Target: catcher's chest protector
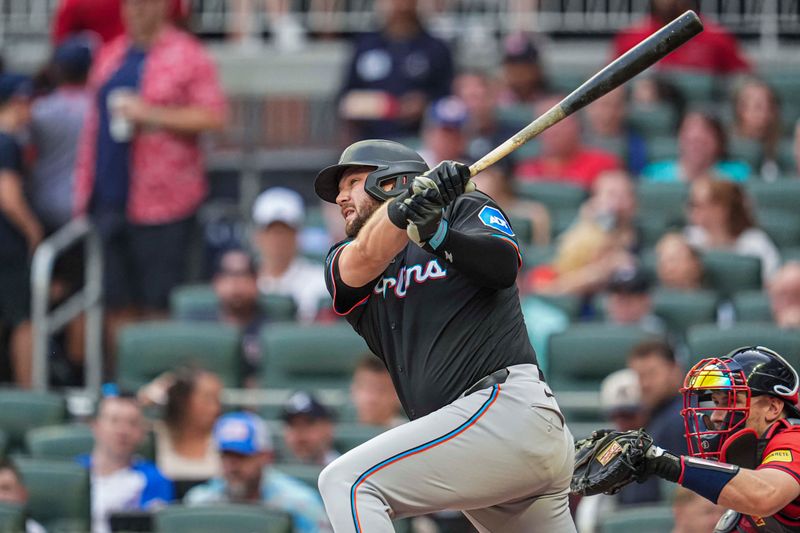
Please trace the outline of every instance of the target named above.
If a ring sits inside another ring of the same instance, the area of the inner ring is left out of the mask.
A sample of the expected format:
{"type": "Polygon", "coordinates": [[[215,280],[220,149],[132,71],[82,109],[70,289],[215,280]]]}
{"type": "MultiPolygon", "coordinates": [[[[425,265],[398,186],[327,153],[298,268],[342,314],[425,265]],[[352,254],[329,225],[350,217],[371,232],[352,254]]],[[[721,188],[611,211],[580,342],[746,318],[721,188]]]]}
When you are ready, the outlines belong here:
{"type": "MultiPolygon", "coordinates": [[[[714,529],[714,533],[731,533],[735,532],[746,533],[800,533],[800,521],[795,525],[791,526],[780,522],[774,516],[764,518],[745,515],[729,509],[721,518],[714,529]]],[[[784,419],[772,425],[758,442],[756,449],[756,465],[761,464],[767,441],[777,434],[787,431],[797,434],[800,440],[800,419],[784,419]]]]}

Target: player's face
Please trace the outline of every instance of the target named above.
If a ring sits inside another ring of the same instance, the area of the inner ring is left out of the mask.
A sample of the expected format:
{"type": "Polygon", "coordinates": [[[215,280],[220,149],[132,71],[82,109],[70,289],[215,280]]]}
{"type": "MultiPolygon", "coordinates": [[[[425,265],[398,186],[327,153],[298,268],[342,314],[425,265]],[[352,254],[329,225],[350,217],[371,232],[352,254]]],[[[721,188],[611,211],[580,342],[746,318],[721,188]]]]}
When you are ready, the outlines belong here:
{"type": "Polygon", "coordinates": [[[339,206],[345,222],[345,231],[347,236],[352,238],[356,236],[369,218],[379,207],[380,203],[369,195],[364,188],[367,176],[373,169],[368,167],[361,167],[347,170],[339,182],[339,193],[335,201],[339,206]]]}

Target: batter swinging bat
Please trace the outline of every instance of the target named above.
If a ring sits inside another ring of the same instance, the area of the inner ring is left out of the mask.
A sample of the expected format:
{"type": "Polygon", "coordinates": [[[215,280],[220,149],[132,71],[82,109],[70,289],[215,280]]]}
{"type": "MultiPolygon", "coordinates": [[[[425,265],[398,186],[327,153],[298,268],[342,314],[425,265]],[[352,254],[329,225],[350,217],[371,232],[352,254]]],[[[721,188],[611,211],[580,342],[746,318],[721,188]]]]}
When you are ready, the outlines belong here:
{"type": "MultiPolygon", "coordinates": [[[[509,154],[554,124],[618,87],[643,71],[702,31],[703,25],[696,13],[689,10],[659,30],[604,68],[553,107],[503,143],[495,148],[469,167],[471,177],[475,175],[509,154]]],[[[474,185],[468,181],[467,190],[474,190],[474,185]]]]}

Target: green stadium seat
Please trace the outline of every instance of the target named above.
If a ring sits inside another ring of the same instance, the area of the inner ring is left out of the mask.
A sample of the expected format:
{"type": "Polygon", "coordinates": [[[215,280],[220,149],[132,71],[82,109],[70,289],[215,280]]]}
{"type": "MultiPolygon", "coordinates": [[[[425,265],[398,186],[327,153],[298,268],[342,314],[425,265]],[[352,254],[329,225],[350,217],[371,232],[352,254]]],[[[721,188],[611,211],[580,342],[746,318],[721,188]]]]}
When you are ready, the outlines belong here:
{"type": "Polygon", "coordinates": [[[24,445],[25,433],[32,428],[61,423],[65,420],[67,412],[65,399],[58,394],[11,389],[0,389],[0,429],[6,434],[8,451],[20,451],[24,445]]]}
{"type": "Polygon", "coordinates": [[[538,266],[550,263],[555,256],[556,250],[556,246],[552,245],[544,246],[530,246],[522,248],[523,262],[523,268],[528,269],[538,266]]]}
{"type": "Polygon", "coordinates": [[[9,444],[9,439],[8,434],[4,431],[0,429],[0,458],[4,457],[8,448],[9,444]]]}
{"type": "Polygon", "coordinates": [[[772,182],[766,182],[759,180],[748,180],[745,185],[747,192],[752,198],[759,213],[764,209],[777,209],[796,212],[797,208],[800,204],[800,180],[780,180],[772,182]]]}
{"type": "Polygon", "coordinates": [[[737,321],[744,322],[770,322],[772,318],[769,299],[765,291],[744,291],[735,293],[731,299],[737,321]]]}
{"type": "Polygon", "coordinates": [[[94,444],[94,438],[90,427],[85,424],[70,424],[49,426],[32,429],[26,433],[26,447],[32,458],[73,460],[78,455],[90,453],[94,444]]]}
{"type": "Polygon", "coordinates": [[[696,103],[713,101],[715,89],[715,76],[709,74],[689,72],[670,72],[669,82],[676,86],[685,97],[687,101],[696,103]]]}
{"type": "Polygon", "coordinates": [[[562,93],[570,93],[583,83],[589,79],[594,73],[579,69],[573,68],[563,69],[554,69],[549,74],[549,83],[552,91],[562,93]]]}
{"type": "Polygon", "coordinates": [[[358,361],[368,350],[365,342],[345,322],[331,325],[271,324],[261,330],[261,343],[263,367],[262,384],[267,387],[276,388],[336,388],[345,389],[349,387],[353,371],[358,361]]]}
{"type": "Polygon", "coordinates": [[[303,482],[315,490],[317,490],[319,475],[323,467],[318,465],[295,463],[276,463],[270,467],[280,472],[290,476],[303,482]]]}
{"type": "Polygon", "coordinates": [[[728,159],[731,160],[741,161],[747,163],[751,168],[755,169],[759,168],[763,159],[763,149],[760,142],[749,139],[737,137],[732,137],[728,144],[728,159]]]}
{"type": "MultiPolygon", "coordinates": [[[[764,230],[779,249],[796,246],[800,245],[800,213],[790,211],[782,209],[759,209],[756,216],[758,225],[764,230]]],[[[800,206],[800,202],[796,205],[800,206]]]]}
{"type": "Polygon", "coordinates": [[[537,294],[533,295],[524,296],[522,300],[533,299],[538,299],[546,302],[560,309],[572,320],[576,320],[580,315],[582,304],[580,298],[574,295],[556,295],[537,294]]]}
{"type": "Polygon", "coordinates": [[[43,525],[48,531],[83,532],[90,530],[90,481],[88,471],[82,466],[73,461],[65,461],[23,458],[19,458],[14,461],[23,479],[29,494],[28,508],[29,516],[43,525]]]}
{"type": "Polygon", "coordinates": [[[545,205],[551,213],[555,211],[564,210],[576,211],[586,198],[586,194],[585,190],[575,185],[563,183],[546,181],[516,181],[515,186],[516,191],[521,197],[537,201],[545,205]]]}
{"type": "Polygon", "coordinates": [[[672,160],[677,158],[678,152],[678,147],[677,142],[674,136],[661,136],[659,137],[654,137],[647,140],[647,157],[649,162],[655,162],[663,160],[672,160]]]}
{"type": "Polygon", "coordinates": [[[25,531],[25,508],[20,505],[7,502],[0,502],[0,533],[17,533],[25,531]]]}
{"type": "Polygon", "coordinates": [[[292,533],[292,517],[287,513],[257,505],[229,504],[193,506],[174,505],[164,508],[156,512],[154,517],[156,533],[217,533],[221,532],[230,533],[292,533]]]}
{"type": "Polygon", "coordinates": [[[530,218],[524,217],[520,217],[509,215],[509,221],[517,238],[519,243],[523,246],[533,244],[533,230],[534,232],[533,224],[530,218]]]}
{"type": "Polygon", "coordinates": [[[501,106],[497,108],[496,117],[500,122],[516,129],[520,129],[534,120],[535,116],[534,106],[531,104],[511,104],[501,106]]]}
{"type": "Polygon", "coordinates": [[[646,138],[650,138],[662,136],[671,136],[675,134],[677,126],[678,120],[677,114],[673,107],[665,104],[656,104],[652,105],[638,105],[632,106],[629,110],[627,119],[629,125],[646,138]]]}
{"type": "Polygon", "coordinates": [[[761,261],[758,257],[740,255],[732,252],[716,251],[707,251],[702,254],[702,260],[707,280],[716,291],[723,297],[731,297],[734,293],[744,290],[755,290],[761,288],[761,261]]]}
{"type": "Polygon", "coordinates": [[[655,337],[635,327],[625,326],[616,326],[603,323],[572,324],[566,331],[553,334],[549,339],[548,352],[548,381],[555,391],[574,390],[599,390],[600,382],[610,373],[625,367],[628,353],[636,344],[655,337]]]}
{"type": "MultiPolygon", "coordinates": [[[[171,317],[176,320],[185,320],[200,317],[214,316],[218,305],[218,299],[211,285],[203,284],[178,286],[170,295],[170,307],[171,317]]],[[[272,295],[266,296],[262,295],[259,300],[259,304],[270,319],[278,321],[290,321],[295,319],[296,313],[296,305],[291,296],[279,295],[272,295]]]]}
{"type": "Polygon", "coordinates": [[[334,437],[334,447],[343,454],[384,432],[388,429],[380,426],[373,426],[355,423],[350,423],[346,424],[337,424],[335,428],[334,437]]]}
{"type": "Polygon", "coordinates": [[[791,261],[800,261],[800,246],[793,246],[781,248],[780,253],[784,264],[791,261]]]}
{"type": "Polygon", "coordinates": [[[682,337],[690,325],[706,323],[714,323],[716,319],[717,303],[718,298],[715,292],[707,290],[699,291],[678,291],[661,289],[656,291],[653,296],[653,310],[665,323],[669,331],[682,337]]]}
{"type": "Polygon", "coordinates": [[[706,357],[719,357],[725,355],[735,348],[748,345],[763,345],[780,353],[796,368],[800,362],[800,331],[794,330],[781,329],[771,323],[765,322],[737,322],[734,327],[725,329],[712,325],[699,325],[689,328],[687,335],[687,342],[690,352],[690,359],[694,362],[706,357]]]}
{"type": "Polygon", "coordinates": [[[677,225],[668,221],[666,217],[663,217],[658,214],[654,214],[648,211],[646,216],[641,217],[636,221],[636,225],[639,231],[642,245],[647,248],[654,248],[663,235],[671,230],[677,229],[677,225]]]}
{"type": "Polygon", "coordinates": [[[685,217],[685,209],[688,198],[688,188],[686,184],[678,182],[674,183],[650,182],[643,181],[638,184],[637,191],[639,210],[643,217],[650,218],[657,217],[668,224],[681,223],[685,217]]]}
{"type": "Polygon", "coordinates": [[[164,372],[182,364],[195,364],[218,374],[225,385],[233,388],[240,384],[241,363],[240,346],[240,335],[235,328],[223,324],[192,322],[166,322],[146,322],[125,327],[120,333],[118,343],[118,382],[121,387],[132,390],[137,389],[164,372]]]}
{"type": "Polygon", "coordinates": [[[674,526],[671,505],[654,505],[619,509],[607,514],[600,521],[599,533],[616,533],[625,532],[648,533],[671,533],[674,526]]]}

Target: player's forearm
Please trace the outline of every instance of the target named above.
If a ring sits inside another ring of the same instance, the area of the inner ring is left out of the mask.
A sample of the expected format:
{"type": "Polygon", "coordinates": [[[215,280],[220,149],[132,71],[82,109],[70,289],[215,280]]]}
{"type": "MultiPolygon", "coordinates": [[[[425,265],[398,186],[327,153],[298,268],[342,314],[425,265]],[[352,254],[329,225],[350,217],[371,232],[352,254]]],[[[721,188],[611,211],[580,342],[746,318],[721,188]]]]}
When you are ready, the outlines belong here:
{"type": "Polygon", "coordinates": [[[393,224],[387,216],[387,202],[380,207],[369,219],[353,241],[343,249],[339,262],[339,269],[341,280],[347,285],[353,287],[361,287],[373,280],[385,270],[391,261],[408,243],[407,233],[393,224]]]}
{"type": "Polygon", "coordinates": [[[774,473],[768,470],[757,470],[741,469],[738,473],[724,488],[720,494],[718,504],[741,513],[758,516],[770,516],[781,510],[794,498],[782,490],[780,485],[769,477],[774,477],[774,473]]]}
{"type": "Polygon", "coordinates": [[[177,133],[188,134],[195,134],[207,131],[221,130],[225,124],[224,114],[218,111],[197,106],[175,107],[153,106],[148,109],[145,123],[151,126],[169,130],[177,133]]]}
{"type": "Polygon", "coordinates": [[[463,233],[457,230],[448,230],[443,242],[435,248],[431,247],[429,242],[430,251],[442,259],[461,273],[484,286],[497,289],[510,287],[515,283],[520,263],[519,255],[515,246],[510,240],[485,234],[476,235],[463,233]]]}

